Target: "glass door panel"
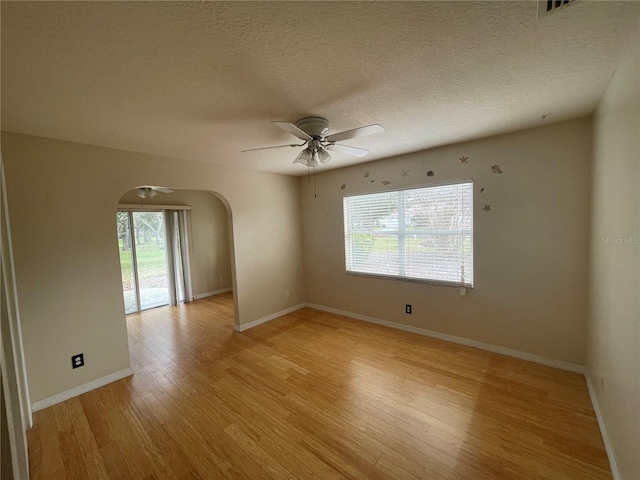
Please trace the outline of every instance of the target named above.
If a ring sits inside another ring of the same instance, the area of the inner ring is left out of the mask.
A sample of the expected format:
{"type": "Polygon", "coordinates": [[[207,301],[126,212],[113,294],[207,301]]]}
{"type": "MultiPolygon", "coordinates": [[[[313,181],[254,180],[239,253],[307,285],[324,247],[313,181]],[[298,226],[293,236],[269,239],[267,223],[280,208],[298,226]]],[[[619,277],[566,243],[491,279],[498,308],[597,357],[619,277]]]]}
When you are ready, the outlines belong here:
{"type": "Polygon", "coordinates": [[[118,236],[122,281],[126,314],[134,313],[139,310],[138,305],[134,267],[134,260],[132,239],[131,232],[131,222],[129,212],[117,212],[117,218],[118,236]]]}
{"type": "Polygon", "coordinates": [[[132,212],[133,218],[133,227],[135,247],[135,258],[137,269],[140,305],[140,310],[152,308],[165,305],[169,305],[170,301],[167,266],[167,258],[164,219],[164,212],[148,212],[132,212]]]}

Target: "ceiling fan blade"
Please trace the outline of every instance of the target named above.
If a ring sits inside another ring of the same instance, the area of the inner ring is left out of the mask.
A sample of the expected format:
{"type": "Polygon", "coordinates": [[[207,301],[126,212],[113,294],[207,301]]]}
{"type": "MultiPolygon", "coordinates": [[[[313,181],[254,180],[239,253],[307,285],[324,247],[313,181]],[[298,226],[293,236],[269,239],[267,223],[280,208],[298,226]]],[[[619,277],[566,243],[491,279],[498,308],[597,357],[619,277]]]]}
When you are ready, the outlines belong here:
{"type": "Polygon", "coordinates": [[[299,147],[304,145],[304,143],[302,144],[292,144],[284,145],[272,146],[256,148],[252,149],[242,150],[241,153],[253,151],[268,149],[280,148],[287,147],[299,147]]]}
{"type": "Polygon", "coordinates": [[[278,121],[272,121],[271,123],[275,125],[289,133],[303,140],[307,141],[312,140],[312,137],[291,123],[278,121]]]}
{"type": "Polygon", "coordinates": [[[345,154],[357,157],[362,157],[369,153],[369,150],[358,148],[340,144],[331,144],[327,146],[328,151],[329,150],[337,151],[345,154]]]}
{"type": "Polygon", "coordinates": [[[358,137],[366,136],[374,134],[381,133],[385,131],[384,127],[378,124],[373,124],[371,125],[365,126],[350,130],[341,132],[327,136],[326,140],[331,142],[335,142],[358,137]]]}
{"type": "Polygon", "coordinates": [[[164,187],[150,186],[149,188],[152,190],[162,193],[173,193],[174,190],[164,187]]]}

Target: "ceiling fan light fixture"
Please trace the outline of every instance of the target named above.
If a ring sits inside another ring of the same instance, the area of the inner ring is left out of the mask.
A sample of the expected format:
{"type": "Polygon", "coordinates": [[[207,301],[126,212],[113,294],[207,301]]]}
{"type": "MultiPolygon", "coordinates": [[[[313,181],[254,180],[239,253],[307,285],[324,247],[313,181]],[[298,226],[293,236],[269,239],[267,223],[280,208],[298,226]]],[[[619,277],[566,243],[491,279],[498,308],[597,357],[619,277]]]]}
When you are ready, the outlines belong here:
{"type": "Polygon", "coordinates": [[[138,189],[137,196],[142,199],[148,198],[152,198],[156,196],[158,192],[153,189],[154,188],[148,187],[143,187],[138,189]]]}
{"type": "Polygon", "coordinates": [[[320,162],[324,164],[331,160],[331,156],[327,150],[323,147],[319,147],[317,151],[317,158],[318,156],[320,162]]]}
{"type": "Polygon", "coordinates": [[[309,166],[309,164],[312,160],[312,152],[310,149],[306,148],[299,154],[293,162],[294,164],[297,163],[301,163],[306,166],[309,166]]]}

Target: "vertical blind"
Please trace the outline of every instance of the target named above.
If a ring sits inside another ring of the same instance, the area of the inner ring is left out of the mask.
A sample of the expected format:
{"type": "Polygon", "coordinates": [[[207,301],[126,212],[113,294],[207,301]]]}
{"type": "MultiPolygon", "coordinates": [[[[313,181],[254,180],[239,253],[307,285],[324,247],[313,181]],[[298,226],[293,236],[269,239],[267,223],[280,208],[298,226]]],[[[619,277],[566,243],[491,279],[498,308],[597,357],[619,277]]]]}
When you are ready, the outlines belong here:
{"type": "Polygon", "coordinates": [[[346,266],[347,273],[375,275],[427,281],[438,283],[473,286],[473,183],[469,181],[462,183],[409,189],[362,195],[348,196],[343,198],[346,266]]]}

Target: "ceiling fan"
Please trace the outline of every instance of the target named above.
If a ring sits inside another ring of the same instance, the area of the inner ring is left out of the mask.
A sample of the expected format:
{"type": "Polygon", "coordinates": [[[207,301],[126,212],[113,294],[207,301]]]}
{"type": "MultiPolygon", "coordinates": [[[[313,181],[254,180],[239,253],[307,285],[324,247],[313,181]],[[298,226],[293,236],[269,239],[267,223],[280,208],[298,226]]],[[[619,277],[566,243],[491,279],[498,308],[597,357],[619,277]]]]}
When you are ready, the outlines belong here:
{"type": "Polygon", "coordinates": [[[241,152],[246,152],[267,149],[287,147],[305,147],[293,162],[302,164],[309,167],[315,167],[328,162],[331,158],[329,151],[335,151],[360,158],[370,152],[364,149],[336,143],[343,140],[385,132],[381,125],[374,124],[353,129],[329,135],[329,121],[321,117],[306,117],[299,120],[295,124],[279,121],[272,121],[271,123],[304,141],[304,143],[273,146],[245,150],[241,152]]]}
{"type": "Polygon", "coordinates": [[[142,199],[155,197],[159,193],[172,193],[174,190],[167,188],[163,187],[151,186],[143,186],[138,188],[137,196],[142,199]]]}

